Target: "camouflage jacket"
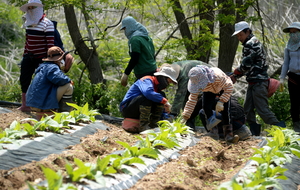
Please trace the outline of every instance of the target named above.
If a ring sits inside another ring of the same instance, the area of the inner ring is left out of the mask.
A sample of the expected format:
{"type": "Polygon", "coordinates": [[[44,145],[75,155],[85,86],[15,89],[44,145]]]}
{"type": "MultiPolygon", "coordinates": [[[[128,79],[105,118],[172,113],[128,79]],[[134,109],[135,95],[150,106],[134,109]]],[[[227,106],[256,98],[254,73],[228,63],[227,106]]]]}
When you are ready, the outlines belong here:
{"type": "Polygon", "coordinates": [[[187,60],[183,61],[175,62],[172,64],[176,64],[180,66],[180,71],[179,75],[177,79],[178,84],[174,99],[173,98],[173,102],[171,112],[173,114],[179,114],[181,109],[183,109],[188,99],[189,93],[187,89],[188,82],[189,80],[188,74],[190,70],[190,69],[198,65],[205,65],[209,67],[211,67],[211,66],[201,61],[193,60],[187,60]]]}
{"type": "Polygon", "coordinates": [[[250,34],[243,44],[243,49],[242,60],[240,66],[237,68],[242,74],[237,77],[240,77],[246,74],[246,78],[247,82],[259,82],[267,80],[269,77],[267,73],[268,68],[268,64],[266,62],[266,57],[265,52],[263,46],[257,38],[252,34],[250,34]]]}

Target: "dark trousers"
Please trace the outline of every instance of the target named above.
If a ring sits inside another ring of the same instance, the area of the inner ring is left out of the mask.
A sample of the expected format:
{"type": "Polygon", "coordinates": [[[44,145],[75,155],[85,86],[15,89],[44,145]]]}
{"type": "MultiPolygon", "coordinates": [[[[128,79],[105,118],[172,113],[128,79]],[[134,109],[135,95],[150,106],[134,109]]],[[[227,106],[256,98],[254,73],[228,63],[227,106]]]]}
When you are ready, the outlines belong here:
{"type": "Polygon", "coordinates": [[[161,105],[162,104],[158,103],[152,101],[148,99],[144,96],[142,95],[140,95],[134,98],[129,102],[127,104],[123,109],[122,112],[122,114],[124,118],[128,118],[139,119],[140,117],[140,106],[151,106],[151,113],[154,113],[154,111],[157,105],[161,105]]]}
{"type": "Polygon", "coordinates": [[[289,72],[288,75],[289,79],[288,80],[288,87],[290,99],[290,105],[291,103],[290,111],[292,119],[293,122],[297,122],[300,121],[299,117],[300,111],[300,100],[299,95],[300,79],[300,75],[298,75],[294,73],[289,72]]]}
{"type": "Polygon", "coordinates": [[[43,58],[37,59],[36,59],[33,57],[28,55],[24,55],[23,60],[22,58],[21,64],[20,79],[21,89],[23,93],[26,93],[29,86],[31,82],[33,74],[34,74],[35,70],[39,65],[39,64],[43,62],[42,59],[43,58]]]}
{"type": "MultiPolygon", "coordinates": [[[[215,94],[211,92],[203,92],[203,93],[202,103],[203,109],[207,118],[209,118],[211,117],[213,113],[212,110],[215,110],[216,102],[217,104],[218,99],[215,99],[221,94],[215,94]]],[[[230,123],[230,113],[229,109],[230,105],[230,100],[222,105],[224,105],[224,110],[221,112],[220,112],[222,115],[222,119],[223,125],[229,125],[230,123]]]]}

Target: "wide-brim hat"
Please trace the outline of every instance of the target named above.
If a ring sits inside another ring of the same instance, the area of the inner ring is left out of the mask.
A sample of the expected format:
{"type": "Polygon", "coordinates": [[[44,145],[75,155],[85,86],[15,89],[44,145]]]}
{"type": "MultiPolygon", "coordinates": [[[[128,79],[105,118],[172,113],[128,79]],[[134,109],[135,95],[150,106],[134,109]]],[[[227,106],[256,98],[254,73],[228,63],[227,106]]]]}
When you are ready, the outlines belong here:
{"type": "Polygon", "coordinates": [[[173,82],[177,84],[176,75],[177,77],[176,71],[171,67],[162,67],[160,71],[159,72],[155,72],[154,75],[157,76],[164,76],[170,78],[173,82]]]}
{"type": "Polygon", "coordinates": [[[188,84],[188,91],[191,93],[198,93],[204,89],[208,84],[214,82],[214,71],[208,67],[203,65],[197,65],[197,66],[192,68],[189,72],[188,75],[189,79],[188,84]]]}
{"type": "Polygon", "coordinates": [[[39,0],[29,0],[27,4],[22,5],[20,8],[21,11],[26,12],[27,12],[29,6],[43,7],[43,5],[41,1],[39,0]]]}
{"type": "Polygon", "coordinates": [[[289,33],[289,29],[294,28],[300,30],[300,22],[293,22],[291,25],[283,29],[283,32],[288,33],[289,33]]]}
{"type": "Polygon", "coordinates": [[[234,36],[242,31],[247,28],[250,28],[249,24],[247,22],[243,21],[236,23],[235,26],[235,32],[231,35],[234,36]]]}
{"type": "Polygon", "coordinates": [[[41,60],[46,61],[51,61],[55,62],[56,61],[61,61],[59,60],[63,59],[64,53],[61,48],[57,46],[54,46],[48,49],[47,58],[41,60]]]}

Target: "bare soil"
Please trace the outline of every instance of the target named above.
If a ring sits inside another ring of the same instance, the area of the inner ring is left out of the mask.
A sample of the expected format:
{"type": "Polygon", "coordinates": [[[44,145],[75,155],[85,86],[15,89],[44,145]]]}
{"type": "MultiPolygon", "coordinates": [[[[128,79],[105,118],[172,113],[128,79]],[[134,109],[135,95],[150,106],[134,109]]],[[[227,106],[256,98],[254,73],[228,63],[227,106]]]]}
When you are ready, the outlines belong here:
{"type": "MultiPolygon", "coordinates": [[[[150,173],[139,180],[137,184],[130,188],[132,190],[191,190],[195,189],[208,190],[215,189],[223,182],[230,180],[245,164],[252,155],[254,151],[252,148],[257,146],[260,140],[254,139],[250,139],[246,141],[241,141],[236,144],[227,145],[223,140],[216,141],[200,133],[196,133],[195,136],[202,139],[194,146],[187,148],[179,152],[182,155],[177,159],[175,159],[158,167],[154,173],[150,173]]],[[[81,143],[67,148],[62,154],[52,154],[40,161],[35,161],[20,167],[13,168],[9,170],[0,170],[0,190],[27,189],[26,181],[32,182],[38,182],[45,179],[40,166],[43,165],[56,171],[60,170],[65,172],[65,161],[72,162],[75,157],[87,162],[94,162],[98,157],[102,157],[117,150],[123,150],[122,146],[115,142],[120,141],[126,142],[132,145],[138,140],[135,136],[126,132],[119,126],[104,122],[103,123],[111,128],[109,131],[100,130],[96,133],[88,136],[81,139],[81,143]],[[104,143],[99,143],[102,138],[108,138],[104,143]]],[[[0,128],[4,129],[8,127],[12,121],[17,120],[19,121],[24,118],[33,117],[32,113],[28,114],[21,112],[15,108],[8,108],[14,111],[10,113],[0,114],[0,128]]]]}

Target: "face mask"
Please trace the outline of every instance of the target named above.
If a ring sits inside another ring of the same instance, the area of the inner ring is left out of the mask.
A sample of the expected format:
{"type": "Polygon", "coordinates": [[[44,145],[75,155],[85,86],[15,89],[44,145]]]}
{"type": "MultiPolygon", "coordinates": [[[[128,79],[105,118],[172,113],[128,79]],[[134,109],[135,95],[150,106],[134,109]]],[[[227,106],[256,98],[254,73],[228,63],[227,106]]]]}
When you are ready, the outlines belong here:
{"type": "Polygon", "coordinates": [[[300,39],[300,32],[295,32],[297,33],[290,33],[290,40],[295,43],[299,43],[300,39]]]}
{"type": "Polygon", "coordinates": [[[157,87],[159,92],[165,89],[169,84],[167,80],[167,77],[161,76],[157,76],[157,79],[159,83],[157,87]]]}

